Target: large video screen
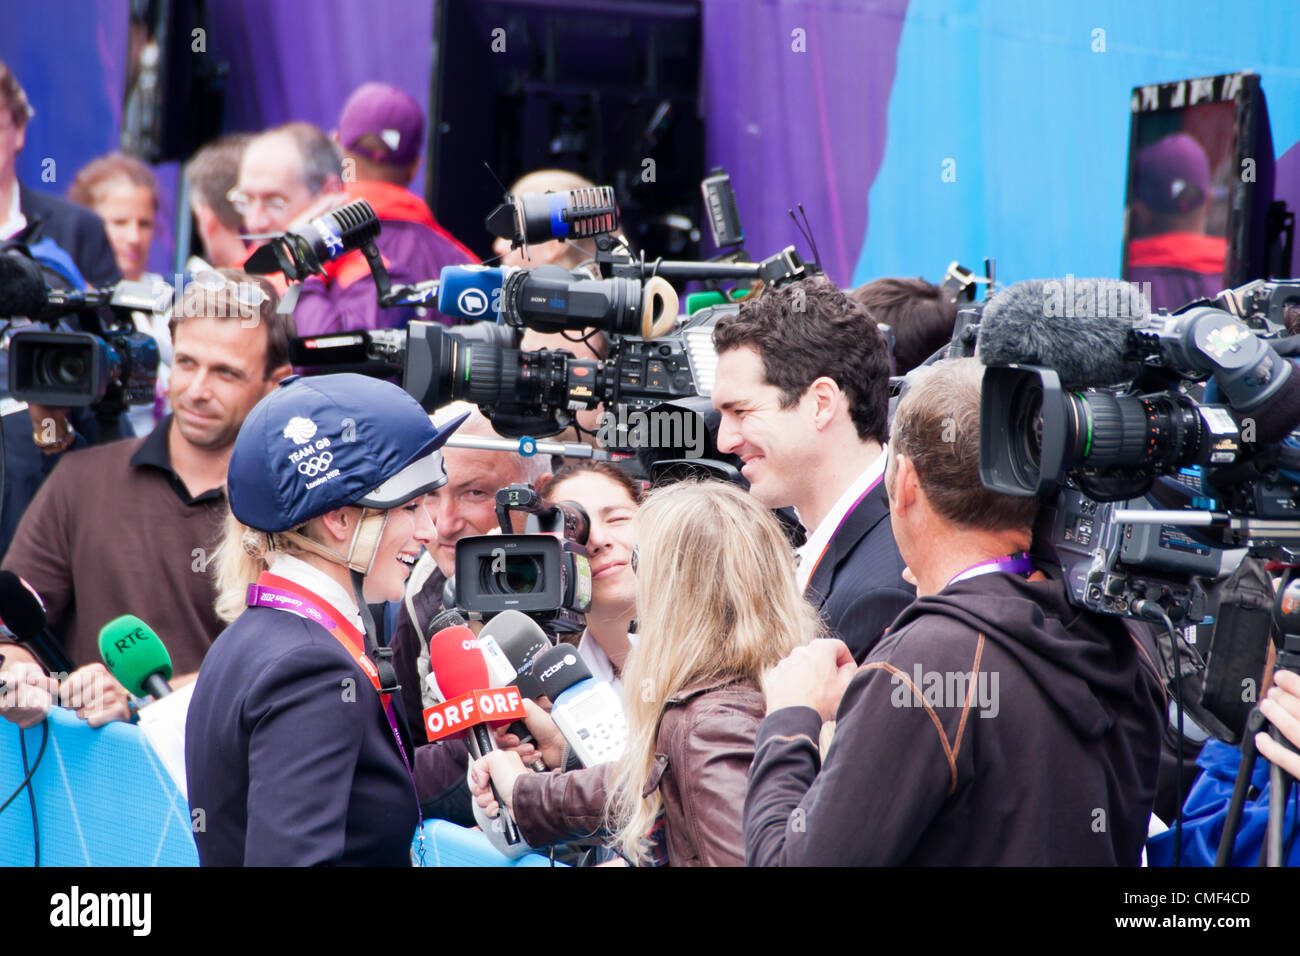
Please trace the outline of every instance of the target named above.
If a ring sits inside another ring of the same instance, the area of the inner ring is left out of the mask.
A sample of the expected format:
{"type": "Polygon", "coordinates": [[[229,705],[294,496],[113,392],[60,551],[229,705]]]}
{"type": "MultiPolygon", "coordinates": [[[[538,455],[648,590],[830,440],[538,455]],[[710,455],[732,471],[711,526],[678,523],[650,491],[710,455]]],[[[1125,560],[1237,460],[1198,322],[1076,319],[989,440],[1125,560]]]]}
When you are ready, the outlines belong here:
{"type": "Polygon", "coordinates": [[[1262,275],[1262,226],[1271,194],[1273,157],[1258,77],[1246,72],[1134,88],[1133,94],[1124,243],[1124,278],[1150,287],[1153,307],[1173,310],[1197,299],[1211,297],[1225,288],[1262,275]],[[1260,212],[1261,190],[1267,194],[1260,212]],[[1259,134],[1261,112],[1264,135],[1259,134]]]}

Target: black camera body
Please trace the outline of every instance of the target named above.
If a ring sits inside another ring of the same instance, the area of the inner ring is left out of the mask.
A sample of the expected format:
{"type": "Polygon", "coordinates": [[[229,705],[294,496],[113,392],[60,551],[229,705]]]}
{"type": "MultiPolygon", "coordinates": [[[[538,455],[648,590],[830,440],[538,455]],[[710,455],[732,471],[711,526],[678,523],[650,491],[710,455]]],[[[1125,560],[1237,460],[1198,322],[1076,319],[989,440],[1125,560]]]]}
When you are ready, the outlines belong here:
{"type": "Polygon", "coordinates": [[[1300,546],[1300,440],[1285,434],[1296,370],[1283,358],[1298,351],[1285,339],[1274,339],[1283,310],[1300,299],[1300,282],[1275,282],[1226,291],[1214,303],[1196,302],[1171,315],[1161,312],[1135,322],[1125,357],[1135,371],[1130,381],[1096,387],[1064,387],[1054,368],[1012,364],[986,366],[981,397],[981,422],[999,426],[980,428],[980,474],[986,488],[1008,494],[1041,496],[1043,502],[1034,547],[1058,566],[1075,603],[1090,610],[1139,619],[1135,604],[1153,600],[1178,624],[1198,623],[1205,615],[1207,582],[1221,575],[1237,550],[1291,560],[1300,546]]]}
{"type": "MultiPolygon", "coordinates": [[[[574,412],[603,404],[608,412],[643,413],[665,402],[709,393],[717,361],[710,335],[719,316],[739,307],[732,304],[703,309],[684,319],[677,318],[678,295],[668,281],[786,283],[819,273],[818,265],[806,263],[791,246],[759,262],[742,261],[743,250],[729,252],[727,262],[677,262],[636,258],[617,234],[618,218],[611,188],[513,196],[487,217],[488,229],[516,246],[556,238],[592,238],[600,279],[547,264],[534,269],[449,267],[441,279],[392,288],[380,257],[366,253],[383,306],[427,305],[436,293],[440,310],[455,319],[477,318],[492,309],[500,325],[579,336],[589,327],[605,333],[611,342],[605,359],[578,358],[565,349],[527,351],[503,345],[496,335],[462,334],[439,323],[415,320],[403,330],[358,331],[294,340],[289,357],[297,365],[326,370],[356,370],[400,378],[402,386],[430,411],[456,399],[478,405],[501,435],[513,438],[552,436],[574,425],[574,412]]],[[[322,260],[353,248],[369,249],[379,226],[372,210],[354,203],[342,208],[353,227],[335,230],[337,241],[328,245],[289,235],[273,243],[281,263],[268,253],[258,269],[278,266],[293,277],[309,274],[322,260]]],[[[634,443],[619,444],[628,429],[617,426],[601,438],[612,453],[635,451],[634,443]]]]}
{"type": "Polygon", "coordinates": [[[4,262],[6,276],[27,293],[20,297],[23,311],[36,324],[12,332],[7,338],[9,393],[16,399],[37,404],[65,407],[96,406],[100,418],[117,418],[129,405],[153,403],[160,356],[157,343],[147,334],[136,329],[131,313],[157,311],[161,305],[158,291],[144,282],[122,281],[103,289],[50,288],[49,277],[37,263],[19,255],[6,255],[4,262]],[[57,322],[67,316],[74,316],[81,331],[56,330],[57,322]]]}
{"type": "Polygon", "coordinates": [[[572,502],[549,503],[527,485],[515,484],[496,492],[496,509],[503,533],[465,537],[456,542],[454,590],[458,609],[482,620],[509,609],[523,612],[554,633],[582,632],[591,600],[591,573],[585,546],[590,522],[582,507],[572,502]],[[528,514],[524,534],[511,534],[511,511],[520,511],[528,514]]]}
{"type": "Polygon", "coordinates": [[[1103,614],[1139,618],[1134,605],[1149,598],[1161,604],[1174,622],[1193,623],[1203,620],[1207,611],[1207,594],[1199,579],[1213,579],[1221,573],[1224,552],[1172,526],[1124,523],[1115,520],[1114,513],[1121,504],[1131,509],[1149,509],[1151,503],[1141,498],[1118,503],[1096,501],[1068,484],[1040,508],[1034,535],[1034,553],[1060,568],[1062,580],[1074,605],[1103,614]]]}
{"type": "Polygon", "coordinates": [[[134,330],[109,330],[99,336],[88,333],[33,330],[18,330],[10,338],[9,380],[11,393],[17,400],[50,406],[73,407],[94,405],[104,401],[114,390],[125,405],[151,404],[154,400],[159,356],[158,345],[150,335],[134,330]]]}

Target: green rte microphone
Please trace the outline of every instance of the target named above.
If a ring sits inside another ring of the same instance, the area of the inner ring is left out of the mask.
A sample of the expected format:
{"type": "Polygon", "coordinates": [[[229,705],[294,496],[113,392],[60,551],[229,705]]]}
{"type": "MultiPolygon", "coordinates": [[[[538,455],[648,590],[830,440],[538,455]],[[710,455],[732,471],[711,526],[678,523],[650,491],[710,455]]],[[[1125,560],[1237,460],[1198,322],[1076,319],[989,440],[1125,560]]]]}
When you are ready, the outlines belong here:
{"type": "Polygon", "coordinates": [[[160,698],[172,692],[167,682],[174,673],[170,657],[165,647],[152,628],[136,616],[127,614],[108,622],[99,632],[99,647],[102,659],[111,673],[129,692],[138,697],[149,695],[160,698]]]}

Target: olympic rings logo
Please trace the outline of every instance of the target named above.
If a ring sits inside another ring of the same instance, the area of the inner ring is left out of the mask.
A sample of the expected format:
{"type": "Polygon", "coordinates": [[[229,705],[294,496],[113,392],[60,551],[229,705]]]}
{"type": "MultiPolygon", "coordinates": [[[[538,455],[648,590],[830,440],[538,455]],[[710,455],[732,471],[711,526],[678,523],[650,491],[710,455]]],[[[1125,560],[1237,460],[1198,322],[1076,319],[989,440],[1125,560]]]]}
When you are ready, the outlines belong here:
{"type": "Polygon", "coordinates": [[[308,477],[313,477],[325,471],[329,468],[332,461],[332,453],[327,451],[316,457],[304,461],[298,464],[297,469],[300,473],[308,477]]]}

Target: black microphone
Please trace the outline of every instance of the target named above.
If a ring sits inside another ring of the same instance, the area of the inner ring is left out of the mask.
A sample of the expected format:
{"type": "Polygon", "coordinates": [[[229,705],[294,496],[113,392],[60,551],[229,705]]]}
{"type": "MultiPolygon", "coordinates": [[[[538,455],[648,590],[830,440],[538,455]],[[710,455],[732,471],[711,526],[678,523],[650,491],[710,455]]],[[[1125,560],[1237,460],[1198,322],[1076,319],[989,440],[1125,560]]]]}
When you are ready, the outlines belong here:
{"type": "Polygon", "coordinates": [[[47,632],[47,616],[43,603],[35,590],[13,571],[4,570],[0,572],[0,623],[8,629],[18,641],[30,645],[51,672],[69,673],[75,669],[66,654],[47,632]]]}
{"type": "MultiPolygon", "coordinates": [[[[522,697],[535,700],[544,694],[534,672],[534,663],[542,653],[552,647],[552,643],[540,626],[524,613],[514,610],[507,610],[494,616],[478,633],[478,643],[486,661],[492,687],[513,686],[518,688],[522,697]]],[[[524,721],[517,720],[507,728],[524,743],[534,743],[535,739],[524,721]]],[[[532,767],[540,772],[547,769],[539,757],[532,767]]]]}
{"type": "Polygon", "coordinates": [[[536,678],[534,664],[540,654],[552,647],[552,643],[540,626],[531,618],[518,610],[507,610],[496,615],[484,625],[478,636],[478,641],[486,659],[494,686],[514,686],[519,688],[522,696],[534,700],[543,693],[536,678]]]}
{"type": "Polygon", "coordinates": [[[5,626],[21,641],[29,640],[39,635],[46,628],[47,618],[44,606],[38,595],[12,570],[2,570],[0,574],[0,622],[5,626]]]}
{"type": "Polygon", "coordinates": [[[324,264],[373,241],[381,230],[380,223],[371,205],[365,200],[356,200],[312,220],[297,230],[287,231],[255,251],[245,264],[245,270],[251,274],[268,274],[282,270],[287,280],[301,280],[312,274],[322,274],[324,264]]]}
{"type": "Polygon", "coordinates": [[[465,619],[455,608],[448,608],[438,613],[431,621],[426,630],[425,638],[426,642],[435,634],[448,627],[468,625],[465,619]]]}
{"type": "Polygon", "coordinates": [[[46,281],[39,264],[27,257],[15,252],[0,255],[0,317],[7,318],[18,316],[36,318],[44,312],[48,303],[48,290],[46,281]]]}

